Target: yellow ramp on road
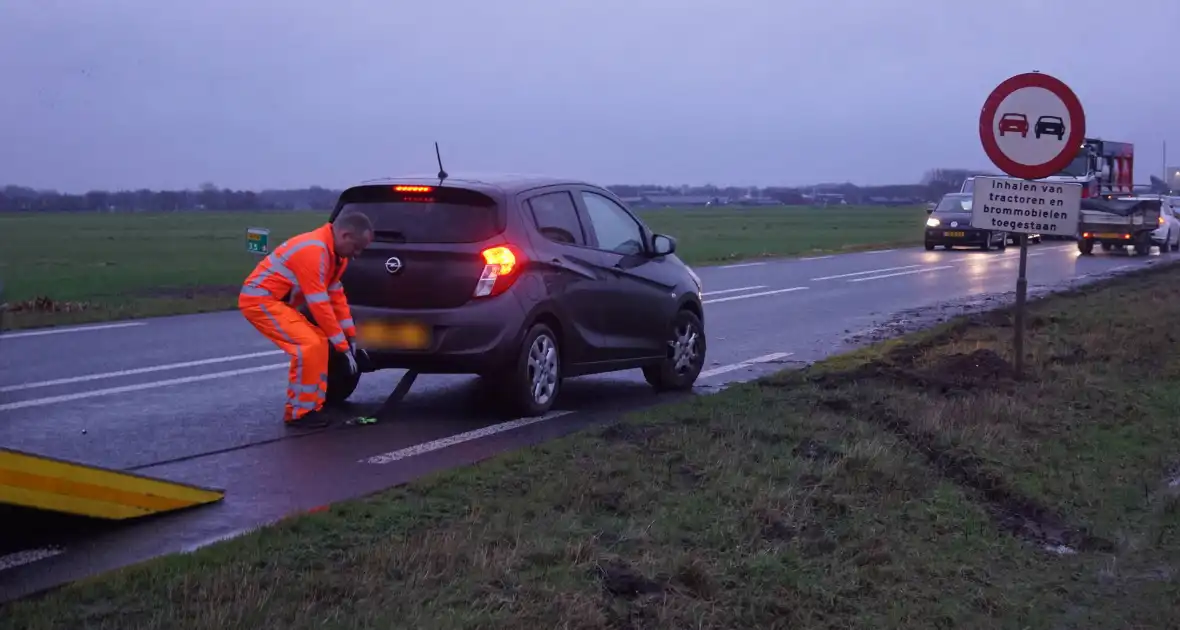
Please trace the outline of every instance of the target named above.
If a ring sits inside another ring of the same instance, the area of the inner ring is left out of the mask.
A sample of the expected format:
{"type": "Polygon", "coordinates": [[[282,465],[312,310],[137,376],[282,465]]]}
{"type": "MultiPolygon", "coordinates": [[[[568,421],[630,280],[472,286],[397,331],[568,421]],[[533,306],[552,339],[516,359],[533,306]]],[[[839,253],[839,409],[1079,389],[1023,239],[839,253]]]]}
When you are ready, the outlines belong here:
{"type": "Polygon", "coordinates": [[[156,514],[219,501],[224,497],[224,490],[204,488],[50,458],[0,447],[0,503],[103,519],[120,520],[156,514]]]}

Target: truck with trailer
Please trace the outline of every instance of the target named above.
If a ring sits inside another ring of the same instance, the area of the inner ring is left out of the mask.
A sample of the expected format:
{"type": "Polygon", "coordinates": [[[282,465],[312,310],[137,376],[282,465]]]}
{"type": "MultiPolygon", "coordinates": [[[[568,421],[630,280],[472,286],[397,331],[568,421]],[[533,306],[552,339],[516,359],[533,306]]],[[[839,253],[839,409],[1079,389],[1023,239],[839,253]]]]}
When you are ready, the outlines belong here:
{"type": "MultiPolygon", "coordinates": [[[[1040,181],[1082,184],[1081,198],[1086,199],[1115,198],[1134,194],[1133,178],[1134,168],[1134,147],[1132,143],[1103,140],[1099,138],[1085,138],[1072,161],[1058,173],[1040,181]]],[[[973,178],[969,178],[961,185],[961,192],[973,192],[973,178]]]]}

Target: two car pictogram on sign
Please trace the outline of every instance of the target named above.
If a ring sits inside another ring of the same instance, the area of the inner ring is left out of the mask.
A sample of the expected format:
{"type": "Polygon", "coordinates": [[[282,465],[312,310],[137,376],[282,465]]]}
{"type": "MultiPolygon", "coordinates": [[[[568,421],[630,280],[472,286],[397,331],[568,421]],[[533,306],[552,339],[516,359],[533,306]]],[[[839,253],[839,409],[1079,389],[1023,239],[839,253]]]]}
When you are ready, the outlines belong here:
{"type": "MultiPolygon", "coordinates": [[[[1038,118],[1033,128],[1034,135],[1038,139],[1045,135],[1055,136],[1059,141],[1063,141],[1067,131],[1064,120],[1060,116],[1045,115],[1038,118]]],[[[1003,136],[1008,132],[1019,133],[1022,138],[1026,138],[1030,129],[1029,121],[1026,114],[1009,112],[1002,115],[998,125],[999,136],[1003,136]]]]}

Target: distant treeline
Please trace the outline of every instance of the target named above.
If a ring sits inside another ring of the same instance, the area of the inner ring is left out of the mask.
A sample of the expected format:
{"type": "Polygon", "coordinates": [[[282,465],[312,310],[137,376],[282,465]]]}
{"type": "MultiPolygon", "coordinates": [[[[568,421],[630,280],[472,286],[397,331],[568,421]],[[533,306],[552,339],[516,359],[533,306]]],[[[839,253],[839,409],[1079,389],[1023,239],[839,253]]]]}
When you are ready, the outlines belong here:
{"type": "Polygon", "coordinates": [[[207,210],[275,210],[326,209],[332,208],[340,191],[313,186],[305,189],[251,191],[224,189],[206,184],[196,190],[175,190],[91,191],[84,194],[66,194],[51,190],[37,190],[26,187],[9,185],[0,189],[0,212],[38,211],[43,212],[81,212],[152,211],[157,212],[207,210]]]}
{"type": "MultiPolygon", "coordinates": [[[[69,194],[14,185],[0,187],[0,212],[115,212],[136,211],[153,212],[217,210],[330,210],[341,191],[315,186],[299,189],[248,191],[222,188],[207,182],[194,190],[160,190],[92,191],[82,194],[69,194]]],[[[804,187],[746,187],[635,185],[612,185],[607,187],[621,197],[629,198],[652,194],[739,198],[744,196],[773,199],[788,204],[804,203],[818,193],[841,195],[850,204],[890,201],[909,203],[935,200],[946,192],[957,189],[969,172],[961,169],[941,169],[927,173],[921,184],[863,187],[849,183],[826,184],[804,187]]]]}

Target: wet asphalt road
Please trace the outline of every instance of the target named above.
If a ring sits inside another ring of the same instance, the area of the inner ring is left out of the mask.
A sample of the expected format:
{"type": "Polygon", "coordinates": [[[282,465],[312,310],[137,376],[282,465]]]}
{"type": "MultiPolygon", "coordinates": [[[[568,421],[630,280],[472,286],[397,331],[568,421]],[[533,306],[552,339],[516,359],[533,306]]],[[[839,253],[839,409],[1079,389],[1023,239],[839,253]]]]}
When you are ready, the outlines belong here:
{"type": "MultiPolygon", "coordinates": [[[[157,555],[193,548],[300,511],[376,491],[440,469],[474,462],[500,451],[550,439],[607,418],[622,410],[672,399],[653,394],[637,371],[567,380],[555,412],[545,419],[508,420],[485,413],[477,379],[465,376],[421,376],[391,422],[364,428],[335,429],[311,435],[295,435],[281,424],[287,363],[285,356],[259,335],[235,311],[56,330],[9,333],[0,339],[0,446],[228,490],[223,503],[144,521],[64,543],[64,547],[35,552],[36,562],[0,558],[0,601],[157,555]]],[[[796,362],[812,362],[839,350],[848,333],[862,330],[898,311],[986,293],[1011,291],[1015,282],[1019,248],[1009,247],[1005,252],[897,250],[697,268],[704,284],[709,359],[697,388],[705,393],[728,382],[749,380],[796,362]]],[[[1050,241],[1030,247],[1029,286],[1047,285],[1098,272],[1139,267],[1161,258],[1102,254],[1080,258],[1072,241],[1050,241]]],[[[352,399],[358,412],[376,408],[393,387],[401,371],[367,374],[352,399]]]]}

